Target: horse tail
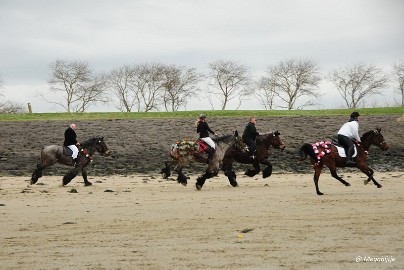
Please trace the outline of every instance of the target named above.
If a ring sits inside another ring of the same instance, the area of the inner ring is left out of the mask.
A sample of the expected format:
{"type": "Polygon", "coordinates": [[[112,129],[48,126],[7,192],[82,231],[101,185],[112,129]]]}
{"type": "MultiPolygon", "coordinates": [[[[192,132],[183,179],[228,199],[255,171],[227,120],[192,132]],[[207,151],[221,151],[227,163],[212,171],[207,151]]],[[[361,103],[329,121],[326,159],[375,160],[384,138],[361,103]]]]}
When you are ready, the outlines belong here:
{"type": "Polygon", "coordinates": [[[299,151],[300,155],[300,161],[302,161],[306,159],[308,154],[314,161],[315,159],[316,161],[317,157],[315,153],[311,144],[306,143],[304,144],[303,144],[299,151]]]}

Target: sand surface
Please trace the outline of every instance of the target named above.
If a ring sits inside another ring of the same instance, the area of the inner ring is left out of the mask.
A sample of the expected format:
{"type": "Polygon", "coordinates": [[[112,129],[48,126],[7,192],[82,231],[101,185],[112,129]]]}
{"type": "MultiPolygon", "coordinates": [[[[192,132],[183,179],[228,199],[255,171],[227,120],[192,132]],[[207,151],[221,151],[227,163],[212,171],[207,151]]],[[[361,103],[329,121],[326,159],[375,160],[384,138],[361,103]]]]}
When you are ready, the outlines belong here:
{"type": "Polygon", "coordinates": [[[223,174],[206,182],[202,191],[196,191],[194,185],[196,175],[191,175],[188,187],[183,187],[171,178],[164,180],[157,174],[138,174],[123,176],[89,176],[94,186],[84,187],[82,179],[76,178],[69,186],[61,187],[61,176],[43,176],[39,185],[29,186],[29,177],[0,177],[0,253],[1,269],[404,269],[404,172],[376,172],[375,176],[384,187],[379,189],[371,183],[366,186],[362,182],[367,178],[362,174],[341,169],[340,173],[352,186],[346,187],[326,173],[322,174],[319,187],[326,195],[316,196],[311,174],[273,174],[268,180],[258,176],[250,178],[239,175],[239,187],[232,188],[223,174]],[[388,262],[369,262],[369,260],[385,260],[388,262]]]}

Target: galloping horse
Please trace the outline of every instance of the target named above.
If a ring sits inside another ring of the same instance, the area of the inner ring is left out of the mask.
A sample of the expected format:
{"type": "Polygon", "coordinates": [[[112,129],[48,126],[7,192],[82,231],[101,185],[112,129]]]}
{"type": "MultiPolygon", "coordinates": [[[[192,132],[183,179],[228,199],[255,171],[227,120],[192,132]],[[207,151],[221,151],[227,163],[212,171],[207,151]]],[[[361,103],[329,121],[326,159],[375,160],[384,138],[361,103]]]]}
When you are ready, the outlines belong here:
{"type": "MultiPolygon", "coordinates": [[[[77,160],[77,165],[71,170],[63,177],[63,185],[67,185],[80,171],[84,180],[85,186],[89,186],[93,184],[87,180],[87,171],[86,166],[92,161],[92,157],[95,152],[99,152],[103,156],[108,156],[110,153],[107,146],[104,141],[103,137],[100,138],[93,138],[82,143],[79,154],[77,160]]],[[[56,163],[58,163],[69,166],[73,166],[74,162],[70,154],[64,152],[63,146],[54,145],[50,145],[43,148],[41,152],[41,162],[37,164],[37,167],[33,173],[31,179],[30,184],[35,184],[38,180],[43,174],[43,170],[48,167],[56,163]]]]}
{"type": "Polygon", "coordinates": [[[239,144],[234,144],[232,147],[228,148],[224,156],[222,169],[227,177],[231,185],[234,187],[238,186],[236,179],[236,174],[232,169],[233,161],[245,164],[253,164],[254,168],[253,170],[249,169],[244,174],[252,177],[260,172],[260,163],[267,166],[263,171],[263,178],[269,177],[272,173],[272,165],[268,158],[269,157],[268,152],[270,146],[273,146],[274,148],[283,150],[285,149],[285,145],[279,137],[280,133],[278,131],[274,131],[267,134],[258,135],[256,143],[257,147],[256,154],[256,158],[252,160],[249,157],[248,152],[242,150],[239,144]]]}
{"type": "MultiPolygon", "coordinates": [[[[207,163],[207,154],[200,151],[201,146],[199,142],[184,140],[186,141],[180,141],[173,144],[169,153],[171,160],[165,162],[165,167],[161,171],[162,176],[165,180],[171,175],[170,168],[175,165],[174,170],[178,175],[177,181],[186,187],[188,178],[182,171],[182,169],[189,164],[192,160],[201,163],[207,163]]],[[[233,135],[228,135],[216,138],[213,138],[216,145],[216,150],[212,158],[208,163],[205,173],[197,178],[196,186],[197,190],[200,190],[207,179],[217,175],[225,152],[226,152],[227,148],[235,142],[235,138],[239,136],[236,130],[233,135]]]]}
{"type": "MultiPolygon", "coordinates": [[[[341,157],[336,146],[332,144],[321,142],[322,143],[310,144],[305,143],[300,150],[300,160],[302,161],[306,159],[308,154],[310,157],[310,161],[313,166],[314,171],[314,180],[316,191],[318,195],[324,195],[319,189],[318,182],[323,166],[327,166],[331,173],[332,177],[338,180],[346,186],[350,186],[350,184],[337,175],[336,168],[339,167],[347,167],[346,163],[347,159],[346,157],[341,157]]],[[[368,179],[364,181],[365,185],[371,181],[379,188],[383,187],[373,178],[374,171],[370,168],[368,166],[366,162],[368,151],[371,145],[377,146],[384,151],[389,148],[381,133],[381,128],[376,128],[375,130],[371,130],[364,133],[361,138],[361,142],[360,146],[356,146],[357,155],[356,156],[356,167],[368,176],[368,179]]]]}

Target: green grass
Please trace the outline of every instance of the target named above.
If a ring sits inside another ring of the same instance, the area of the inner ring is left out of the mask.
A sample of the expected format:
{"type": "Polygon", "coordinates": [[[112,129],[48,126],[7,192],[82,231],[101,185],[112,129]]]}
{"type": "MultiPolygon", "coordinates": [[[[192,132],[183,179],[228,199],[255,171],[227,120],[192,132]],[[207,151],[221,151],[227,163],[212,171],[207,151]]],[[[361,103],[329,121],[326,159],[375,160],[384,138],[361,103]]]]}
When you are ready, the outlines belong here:
{"type": "MultiPolygon", "coordinates": [[[[252,117],[250,116],[263,117],[294,116],[322,116],[343,115],[348,116],[354,110],[350,109],[329,109],[325,110],[242,110],[222,110],[200,111],[157,112],[133,112],[129,113],[119,112],[105,112],[101,113],[97,112],[85,113],[55,113],[11,114],[0,114],[0,121],[20,121],[43,120],[67,120],[71,121],[86,120],[115,119],[129,119],[152,118],[197,118],[200,113],[205,113],[209,118],[216,117],[252,117]]],[[[404,107],[386,107],[384,108],[366,108],[356,109],[362,116],[371,115],[404,114],[404,107]]]]}

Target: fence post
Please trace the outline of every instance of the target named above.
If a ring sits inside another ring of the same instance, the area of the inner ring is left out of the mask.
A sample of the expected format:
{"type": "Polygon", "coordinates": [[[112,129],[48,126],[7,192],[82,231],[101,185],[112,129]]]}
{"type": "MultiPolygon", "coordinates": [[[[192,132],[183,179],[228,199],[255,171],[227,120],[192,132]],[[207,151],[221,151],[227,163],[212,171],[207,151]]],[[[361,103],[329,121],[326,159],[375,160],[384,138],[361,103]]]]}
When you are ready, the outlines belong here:
{"type": "Polygon", "coordinates": [[[32,114],[32,108],[30,103],[28,103],[28,110],[29,114],[32,114]]]}

